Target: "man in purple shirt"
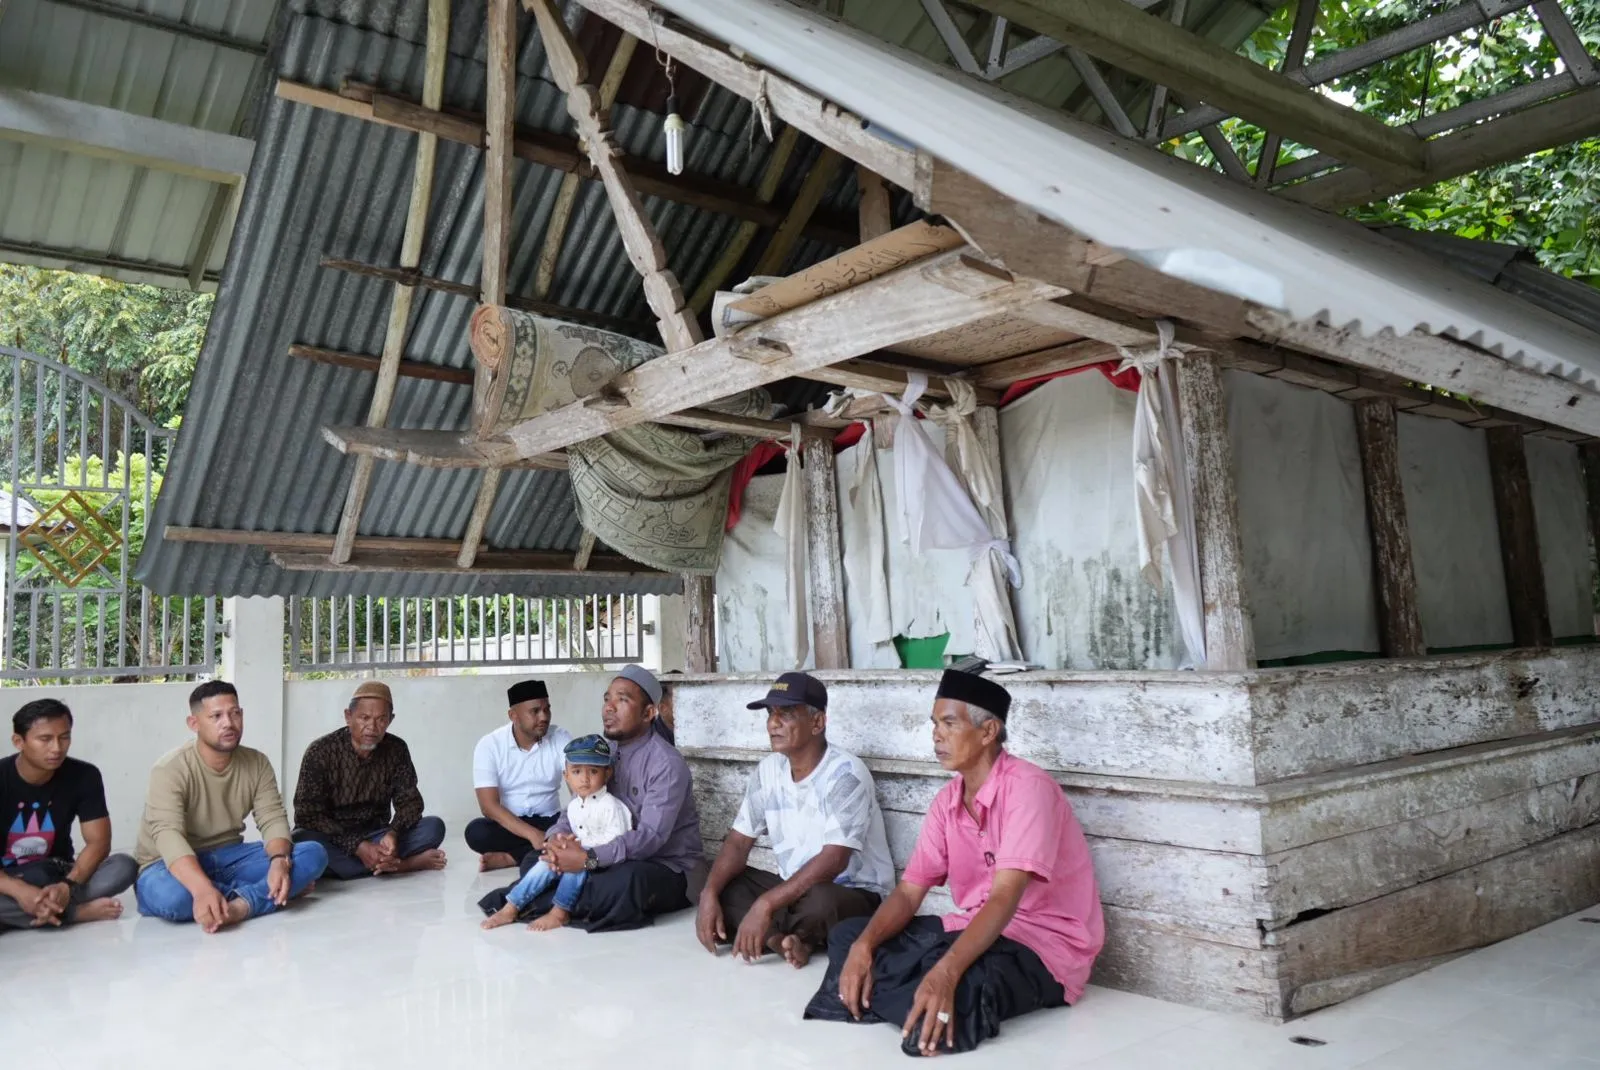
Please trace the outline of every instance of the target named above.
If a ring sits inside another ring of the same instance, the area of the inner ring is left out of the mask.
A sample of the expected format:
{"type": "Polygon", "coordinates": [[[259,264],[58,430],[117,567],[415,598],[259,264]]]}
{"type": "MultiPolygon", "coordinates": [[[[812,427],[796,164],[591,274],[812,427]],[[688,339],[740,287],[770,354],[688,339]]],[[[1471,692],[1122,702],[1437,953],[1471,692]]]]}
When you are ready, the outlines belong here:
{"type": "MultiPolygon", "coordinates": [[[[611,789],[634,816],[633,830],[595,849],[580,846],[564,813],[547,834],[544,852],[524,858],[524,870],[541,858],[559,873],[586,871],[590,874],[568,924],[593,932],[636,928],[650,924],[656,915],[689,908],[704,881],[705,863],[698,814],[691,790],[691,774],[682,756],[656,726],[663,689],[652,674],[637,665],[628,665],[612,680],[605,694],[602,710],[603,734],[618,745],[618,758],[611,789]]],[[[554,887],[532,900],[520,917],[531,919],[550,910],[554,887]]],[[[505,888],[489,893],[478,905],[490,915],[505,905],[505,888]]]]}

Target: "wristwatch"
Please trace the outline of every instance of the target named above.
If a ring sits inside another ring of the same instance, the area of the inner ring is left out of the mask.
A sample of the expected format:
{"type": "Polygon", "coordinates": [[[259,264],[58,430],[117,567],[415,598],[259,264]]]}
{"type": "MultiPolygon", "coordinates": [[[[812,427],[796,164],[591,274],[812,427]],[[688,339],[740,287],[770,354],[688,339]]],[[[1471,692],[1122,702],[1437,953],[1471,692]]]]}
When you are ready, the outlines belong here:
{"type": "Polygon", "coordinates": [[[591,848],[585,850],[586,859],[584,865],[585,871],[593,871],[600,867],[598,861],[595,851],[591,848]]]}

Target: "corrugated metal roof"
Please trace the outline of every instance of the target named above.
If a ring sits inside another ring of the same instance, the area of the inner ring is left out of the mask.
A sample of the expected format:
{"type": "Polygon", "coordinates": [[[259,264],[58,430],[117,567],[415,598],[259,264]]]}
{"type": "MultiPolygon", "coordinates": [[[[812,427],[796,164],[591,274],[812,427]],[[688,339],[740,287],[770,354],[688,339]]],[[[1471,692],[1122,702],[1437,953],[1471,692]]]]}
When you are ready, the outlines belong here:
{"type": "MultiPolygon", "coordinates": [[[[371,354],[381,350],[393,285],[321,267],[325,255],[391,265],[398,259],[412,171],[415,135],[273,98],[262,109],[254,163],[223,281],[152,530],[175,525],[287,532],[335,532],[354,462],[322,441],[321,426],[363,422],[374,380],[370,373],[309,363],[286,355],[293,342],[371,354]]],[[[419,97],[423,70],[421,3],[298,1],[288,17],[277,65],[282,78],[333,88],[346,77],[419,97]],[[356,26],[314,16],[317,11],[355,22],[356,26]]],[[[558,592],[548,580],[502,576],[282,572],[259,549],[156,541],[149,543],[138,565],[140,578],[159,592],[263,594],[558,592]]],[[[641,284],[624,251],[600,185],[584,183],[549,299],[576,308],[648,322],[641,284]]],[[[362,535],[460,538],[481,474],[378,462],[360,530],[362,535]]],[[[422,269],[428,274],[475,284],[480,268],[482,153],[441,141],[422,269]]],[[[507,472],[485,534],[495,548],[576,551],[580,530],[566,473],[507,472]]],[[[751,133],[751,106],[723,90],[711,88],[693,116],[686,171],[754,186],[771,150],[763,136],[751,133]]],[[[698,283],[739,226],[729,217],[647,198],[645,202],[686,290],[698,283]]],[[[531,294],[539,250],[562,174],[518,160],[514,176],[512,292],[531,294]]],[[[410,359],[466,368],[470,299],[421,290],[405,354],[410,359]]],[[[444,105],[483,112],[482,4],[456,4],[444,105]]],[[[472,391],[454,384],[401,379],[388,422],[402,428],[465,428],[472,391]]],[[[568,130],[564,98],[544,74],[541,44],[525,18],[516,120],[533,129],[568,130]]],[[[661,116],[619,102],[611,115],[620,145],[633,155],[664,160],[661,116]]],[[[793,197],[817,148],[809,142],[789,168],[778,203],[793,197]]],[[[854,175],[844,170],[824,201],[831,208],[854,205],[854,175]]],[[[802,240],[788,267],[809,263],[837,249],[802,240]]],[[[634,581],[611,590],[676,590],[677,577],[634,581]]],[[[568,586],[593,590],[581,577],[568,586]]]]}
{"type": "MultiPolygon", "coordinates": [[[[0,140],[0,257],[17,262],[88,271],[132,282],[185,286],[208,232],[213,236],[204,270],[213,282],[224,261],[234,210],[228,187],[199,179],[37,144],[0,140]]],[[[30,90],[214,132],[246,135],[264,64],[261,55],[75,6],[62,0],[9,0],[0,7],[0,85],[30,90]]],[[[196,27],[264,48],[275,22],[278,0],[121,0],[100,5],[196,27]]]]}
{"type": "Polygon", "coordinates": [[[1158,152],[1131,151],[1124,140],[1066,116],[1034,114],[871,37],[776,0],[745,0],[733,6],[710,0],[661,0],[662,6],[762,63],[970,173],[992,187],[1078,232],[1178,277],[1283,310],[1298,321],[1318,321],[1364,333],[1422,331],[1466,340],[1518,365],[1595,387],[1600,386],[1600,337],[1572,321],[1448,270],[1431,259],[1343,219],[1273,197],[1158,152]]]}

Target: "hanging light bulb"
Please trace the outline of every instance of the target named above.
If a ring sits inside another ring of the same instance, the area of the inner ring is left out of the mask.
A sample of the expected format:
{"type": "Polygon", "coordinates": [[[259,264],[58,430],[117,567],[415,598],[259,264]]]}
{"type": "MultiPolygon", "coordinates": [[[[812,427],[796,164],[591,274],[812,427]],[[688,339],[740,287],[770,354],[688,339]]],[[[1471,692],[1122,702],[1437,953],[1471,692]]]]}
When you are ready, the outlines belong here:
{"type": "Polygon", "coordinates": [[[664,124],[668,172],[673,175],[682,174],[684,162],[684,139],[687,126],[678,111],[677,97],[673,94],[667,98],[667,113],[664,124]]]}

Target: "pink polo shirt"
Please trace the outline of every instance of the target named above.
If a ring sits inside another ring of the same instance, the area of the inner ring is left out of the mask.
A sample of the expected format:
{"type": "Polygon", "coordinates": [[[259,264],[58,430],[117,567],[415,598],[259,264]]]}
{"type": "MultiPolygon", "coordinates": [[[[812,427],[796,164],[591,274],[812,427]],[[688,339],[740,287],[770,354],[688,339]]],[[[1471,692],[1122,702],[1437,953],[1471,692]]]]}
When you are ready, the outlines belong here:
{"type": "Polygon", "coordinates": [[[1003,935],[1033,950],[1063,988],[1069,1004],[1079,999],[1104,939],[1104,922],[1090,856],[1083,832],[1060,787],[1041,768],[1001,751],[974,801],[975,822],[963,804],[963,780],[957,775],[935,796],[902,879],[927,889],[948,883],[958,911],[942,918],[946,932],[963,930],[988,899],[997,869],[1023,870],[1033,875],[1003,935]]]}

